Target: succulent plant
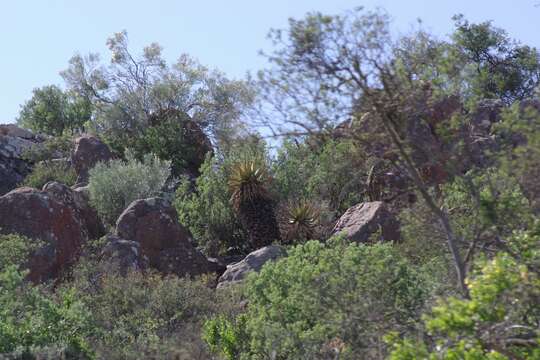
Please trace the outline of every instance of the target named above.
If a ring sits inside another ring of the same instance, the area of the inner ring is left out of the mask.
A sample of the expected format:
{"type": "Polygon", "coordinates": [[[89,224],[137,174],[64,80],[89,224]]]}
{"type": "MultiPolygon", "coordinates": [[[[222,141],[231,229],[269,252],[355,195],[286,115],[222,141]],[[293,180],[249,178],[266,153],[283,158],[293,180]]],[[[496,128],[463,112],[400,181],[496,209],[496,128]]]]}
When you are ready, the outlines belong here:
{"type": "Polygon", "coordinates": [[[262,161],[252,160],[242,160],[232,165],[228,182],[231,195],[231,201],[239,219],[249,236],[252,248],[258,248],[269,245],[273,242],[281,240],[275,214],[273,201],[267,189],[270,178],[266,165],[262,161]]]}

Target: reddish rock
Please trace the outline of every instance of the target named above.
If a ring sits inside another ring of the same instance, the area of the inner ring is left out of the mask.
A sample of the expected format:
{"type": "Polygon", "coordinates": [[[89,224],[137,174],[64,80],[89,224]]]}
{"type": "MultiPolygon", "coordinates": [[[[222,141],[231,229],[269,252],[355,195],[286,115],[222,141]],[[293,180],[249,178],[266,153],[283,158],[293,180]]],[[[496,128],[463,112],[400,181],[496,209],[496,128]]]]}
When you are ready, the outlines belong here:
{"type": "Polygon", "coordinates": [[[366,202],[358,204],[348,209],[341,217],[336,224],[332,232],[334,235],[343,233],[349,240],[362,243],[368,242],[372,234],[379,232],[381,233],[380,241],[400,241],[400,233],[399,224],[397,220],[388,210],[383,202],[376,201],[374,202],[366,202]]]}
{"type": "Polygon", "coordinates": [[[149,265],[165,273],[172,273],[182,276],[188,275],[193,276],[205,273],[224,271],[224,268],[209,260],[193,246],[191,234],[178,222],[176,211],[168,202],[161,198],[150,198],[135,201],[128,206],[120,216],[116,225],[116,234],[121,238],[134,241],[140,244],[142,254],[148,257],[149,265]]]}
{"type": "Polygon", "coordinates": [[[57,277],[61,272],[74,262],[80,253],[82,245],[87,241],[84,227],[75,209],[58,200],[54,195],[46,191],[40,191],[32,188],[24,187],[12,191],[0,198],[0,228],[3,233],[18,233],[34,240],[41,240],[44,245],[31,260],[29,265],[30,269],[29,278],[33,281],[41,281],[57,277]]]}
{"type": "Polygon", "coordinates": [[[45,184],[43,190],[52,194],[55,198],[74,210],[84,226],[84,230],[90,239],[97,239],[104,235],[105,235],[105,229],[95,209],[90,206],[87,187],[81,187],[73,189],[61,183],[52,181],[45,184]]]}
{"type": "Polygon", "coordinates": [[[101,260],[105,260],[114,267],[122,274],[125,275],[131,271],[144,271],[148,266],[148,259],[141,254],[140,246],[139,242],[122,239],[114,235],[107,235],[107,241],[108,241],[101,254],[101,260]]]}
{"type": "Polygon", "coordinates": [[[71,162],[73,165],[78,177],[76,182],[79,184],[88,182],[89,170],[99,162],[106,162],[114,158],[114,157],[108,146],[96,137],[89,135],[85,135],[76,139],[74,149],[71,155],[71,162]]]}

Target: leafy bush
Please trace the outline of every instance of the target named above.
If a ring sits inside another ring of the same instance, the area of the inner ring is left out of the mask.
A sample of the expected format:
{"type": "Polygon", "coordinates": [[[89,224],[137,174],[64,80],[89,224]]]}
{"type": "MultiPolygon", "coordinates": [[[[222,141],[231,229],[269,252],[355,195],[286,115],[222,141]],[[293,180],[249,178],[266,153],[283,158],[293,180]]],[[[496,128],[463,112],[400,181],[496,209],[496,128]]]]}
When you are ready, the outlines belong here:
{"type": "Polygon", "coordinates": [[[41,242],[29,239],[21,235],[15,234],[0,234],[0,271],[10,266],[15,266],[22,269],[31,255],[41,244],[41,242]]]}
{"type": "Polygon", "coordinates": [[[234,214],[230,201],[225,168],[219,164],[216,158],[208,156],[201,168],[201,175],[196,179],[195,192],[191,190],[191,183],[185,178],[177,190],[174,204],[179,215],[180,222],[188,227],[206,254],[215,255],[227,252],[228,248],[239,249],[245,241],[245,234],[234,214]]]}
{"type": "Polygon", "coordinates": [[[51,349],[56,349],[56,352],[70,354],[76,358],[93,358],[92,353],[84,337],[92,331],[90,321],[91,315],[72,291],[59,292],[53,296],[40,286],[34,286],[24,281],[25,272],[21,272],[13,264],[0,272],[0,354],[35,354],[51,349]]]}
{"type": "Polygon", "coordinates": [[[265,144],[256,137],[244,139],[221,157],[208,155],[200,169],[201,175],[197,178],[194,188],[188,179],[184,179],[177,190],[174,204],[179,215],[180,222],[189,228],[195,238],[206,253],[213,256],[230,252],[241,253],[247,251],[247,235],[236,217],[230,200],[231,196],[228,185],[231,164],[240,159],[249,158],[266,158],[265,144]]]}
{"type": "Polygon", "coordinates": [[[132,201],[158,195],[169,175],[169,162],[161,161],[151,155],[147,155],[142,162],[137,161],[131,154],[127,154],[127,161],[118,160],[114,160],[107,163],[98,163],[95,167],[90,170],[89,186],[90,200],[92,205],[97,211],[99,215],[106,224],[113,225],[121,213],[132,201]]]}
{"type": "Polygon", "coordinates": [[[60,161],[51,161],[49,162],[44,162],[36,164],[30,174],[23,181],[22,185],[40,189],[49,181],[56,181],[70,186],[76,183],[77,177],[75,170],[70,166],[60,161]]]}
{"type": "Polygon", "coordinates": [[[77,95],[72,92],[64,92],[55,85],[34,89],[32,98],[23,105],[17,120],[18,124],[34,131],[55,136],[59,136],[68,130],[72,134],[80,131],[84,128],[84,124],[91,119],[92,105],[86,98],[77,95]]]}
{"type": "Polygon", "coordinates": [[[230,292],[217,292],[208,285],[208,279],[204,278],[194,280],[172,276],[164,277],[160,274],[145,274],[133,272],[123,276],[109,270],[106,264],[90,262],[81,262],[74,272],[74,282],[70,284],[81,300],[92,311],[95,333],[89,340],[100,359],[177,358],[186,359],[209,358],[206,347],[199,337],[203,321],[206,317],[232,312],[235,306],[230,292]]]}
{"type": "Polygon", "coordinates": [[[425,323],[433,342],[420,342],[409,339],[401,340],[394,334],[389,336],[387,340],[395,346],[389,358],[394,360],[427,358],[486,359],[540,359],[540,330],[537,326],[540,322],[540,311],[538,305],[540,298],[540,279],[537,266],[532,268],[518,262],[507,254],[501,252],[494,259],[483,262],[478,273],[469,279],[470,299],[451,298],[440,300],[429,315],[425,317],[425,323]]]}
{"type": "Polygon", "coordinates": [[[416,319],[427,295],[421,278],[391,245],[382,244],[371,246],[348,244],[340,239],[333,239],[328,245],[313,240],[290,249],[288,258],[265,265],[260,273],[250,277],[246,286],[247,312],[226,324],[222,318],[211,320],[206,325],[205,338],[211,347],[225,355],[233,353],[228,359],[264,358],[263,354],[270,354],[277,359],[309,359],[325,358],[331,353],[339,353],[341,358],[377,358],[384,355],[383,335],[391,329],[408,332],[416,319]]]}
{"type": "Polygon", "coordinates": [[[54,294],[46,287],[39,285],[33,285],[25,280],[27,272],[24,268],[32,252],[38,248],[40,243],[15,234],[9,235],[0,235],[0,357],[7,356],[11,358],[32,358],[36,355],[43,359],[47,353],[47,358],[56,358],[64,356],[83,359],[94,357],[85,338],[91,333],[90,314],[72,291],[60,291],[54,294]]]}
{"type": "Polygon", "coordinates": [[[305,143],[285,142],[283,146],[279,151],[273,169],[276,191],[284,200],[291,199],[310,199],[319,203],[326,203],[332,211],[342,212],[362,199],[363,180],[367,171],[364,171],[364,159],[359,158],[359,148],[351,141],[327,141],[319,149],[311,147],[305,143]]]}

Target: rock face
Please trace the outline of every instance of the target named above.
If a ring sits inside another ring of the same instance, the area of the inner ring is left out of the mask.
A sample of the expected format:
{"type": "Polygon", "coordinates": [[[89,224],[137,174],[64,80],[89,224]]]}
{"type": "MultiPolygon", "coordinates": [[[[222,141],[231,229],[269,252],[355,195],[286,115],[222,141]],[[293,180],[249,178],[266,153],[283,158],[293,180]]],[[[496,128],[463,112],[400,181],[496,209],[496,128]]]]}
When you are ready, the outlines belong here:
{"type": "Polygon", "coordinates": [[[85,184],[88,182],[89,170],[99,162],[106,162],[114,158],[114,157],[108,146],[96,137],[89,135],[85,135],[75,139],[74,148],[71,155],[71,161],[78,176],[77,181],[78,184],[85,184]]]}
{"type": "Polygon", "coordinates": [[[50,193],[58,200],[75,211],[80,220],[89,239],[95,239],[99,238],[105,234],[105,229],[96,211],[89,204],[89,199],[87,191],[87,187],[81,187],[73,189],[61,183],[52,181],[45,184],[43,191],[50,193]]]}
{"type": "Polygon", "coordinates": [[[400,237],[399,224],[397,220],[387,209],[383,202],[376,201],[374,202],[367,202],[358,204],[348,209],[341,217],[336,224],[332,232],[335,235],[343,232],[349,240],[362,243],[368,242],[372,234],[380,230],[381,234],[380,241],[399,241],[400,237]]]}
{"type": "Polygon", "coordinates": [[[41,281],[57,277],[63,270],[75,261],[79,254],[82,246],[87,240],[87,233],[76,209],[66,204],[53,193],[46,190],[42,191],[32,188],[23,187],[14,190],[5,195],[0,197],[0,228],[3,233],[18,233],[34,240],[40,240],[45,244],[31,260],[29,265],[30,271],[29,278],[33,281],[41,281]]]}
{"type": "Polygon", "coordinates": [[[238,283],[244,279],[250,272],[259,272],[265,263],[269,261],[274,261],[282,257],[286,256],[286,251],[282,246],[270,245],[252,252],[239,262],[227,266],[227,269],[219,279],[217,288],[219,288],[238,283]]]}
{"type": "Polygon", "coordinates": [[[23,159],[23,153],[28,149],[42,140],[35,136],[30,132],[20,128],[13,124],[8,124],[4,125],[0,125],[0,196],[14,189],[31,171],[31,164],[23,159]]]}
{"type": "Polygon", "coordinates": [[[194,276],[207,273],[224,271],[224,268],[217,263],[209,260],[193,246],[191,235],[178,221],[176,211],[168,202],[161,198],[150,198],[137,200],[130,204],[119,217],[116,226],[116,235],[120,238],[140,243],[141,254],[147,257],[150,266],[164,273],[171,273],[180,276],[194,276]]]}
{"type": "Polygon", "coordinates": [[[101,259],[107,259],[121,274],[125,275],[130,271],[144,271],[148,266],[148,258],[142,255],[141,256],[140,244],[135,241],[124,240],[114,235],[108,235],[107,238],[108,242],[101,254],[101,259]]]}

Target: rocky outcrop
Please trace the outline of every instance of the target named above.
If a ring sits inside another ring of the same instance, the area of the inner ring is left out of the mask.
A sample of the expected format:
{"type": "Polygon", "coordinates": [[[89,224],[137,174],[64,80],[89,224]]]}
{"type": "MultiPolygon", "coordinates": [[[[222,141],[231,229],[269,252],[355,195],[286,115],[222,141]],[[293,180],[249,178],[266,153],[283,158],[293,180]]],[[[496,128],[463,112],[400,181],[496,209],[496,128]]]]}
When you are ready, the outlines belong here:
{"type": "Polygon", "coordinates": [[[89,205],[88,187],[80,187],[73,189],[61,183],[52,181],[44,185],[43,190],[53,195],[58,200],[75,211],[80,220],[89,239],[97,239],[105,234],[105,229],[95,209],[89,205]]]}
{"type": "Polygon", "coordinates": [[[23,158],[24,152],[36,144],[40,143],[42,139],[33,135],[32,133],[13,124],[0,125],[0,196],[16,188],[31,171],[31,164],[23,158]]]}
{"type": "Polygon", "coordinates": [[[282,246],[270,245],[257,250],[250,253],[242,260],[236,263],[227,266],[227,269],[219,279],[217,287],[221,288],[241,282],[249,273],[258,272],[262,269],[263,265],[269,261],[274,261],[282,257],[286,256],[286,251],[282,246]]]}
{"type": "Polygon", "coordinates": [[[0,197],[0,228],[3,233],[17,233],[25,236],[35,241],[40,241],[44,244],[31,259],[29,265],[30,272],[29,277],[32,281],[41,281],[56,278],[65,269],[77,259],[83,245],[87,240],[85,227],[76,209],[56,197],[55,193],[46,190],[42,191],[33,188],[23,187],[14,190],[0,197]]]}
{"type": "Polygon", "coordinates": [[[107,243],[100,255],[101,259],[106,261],[114,267],[120,274],[125,275],[131,271],[143,271],[148,268],[148,258],[141,254],[140,246],[139,242],[122,239],[114,235],[107,235],[107,243]]]}
{"type": "Polygon", "coordinates": [[[89,170],[99,162],[106,162],[114,158],[114,157],[108,146],[96,137],[91,135],[84,135],[74,140],[74,148],[71,155],[71,162],[77,174],[77,184],[85,184],[88,182],[89,170]]]}
{"type": "Polygon", "coordinates": [[[175,209],[165,200],[161,198],[149,198],[135,201],[129,205],[119,217],[116,226],[116,235],[120,238],[137,242],[140,246],[141,254],[147,257],[149,266],[165,273],[171,273],[180,276],[194,276],[206,273],[220,273],[226,269],[218,263],[209,260],[193,246],[191,234],[178,221],[175,209]]]}
{"type": "Polygon", "coordinates": [[[370,242],[371,234],[380,233],[378,241],[400,241],[400,234],[399,223],[395,217],[390,213],[383,202],[377,201],[373,202],[366,202],[358,204],[348,209],[337,222],[332,232],[334,235],[343,234],[351,241],[362,243],[370,242]]]}

